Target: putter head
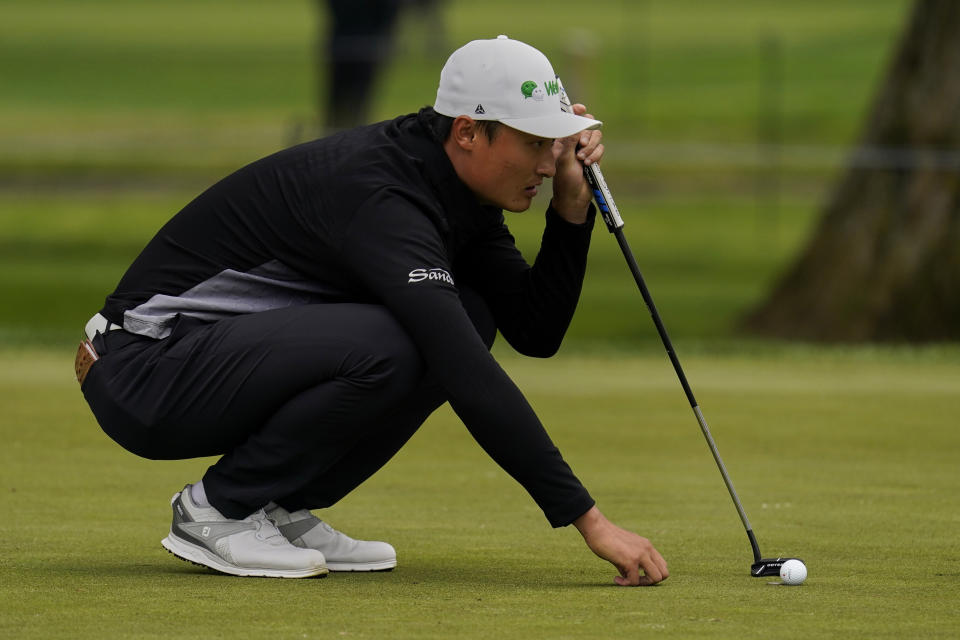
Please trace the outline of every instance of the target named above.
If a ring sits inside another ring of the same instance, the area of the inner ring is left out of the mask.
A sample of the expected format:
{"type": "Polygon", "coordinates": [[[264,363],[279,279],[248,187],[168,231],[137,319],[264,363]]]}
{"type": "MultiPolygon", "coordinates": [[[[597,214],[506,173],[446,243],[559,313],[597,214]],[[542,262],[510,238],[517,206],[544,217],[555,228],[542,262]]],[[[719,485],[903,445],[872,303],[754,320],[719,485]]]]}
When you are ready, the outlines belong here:
{"type": "Polygon", "coordinates": [[[761,559],[755,562],[751,566],[751,575],[754,577],[779,576],[781,566],[788,560],[795,559],[799,560],[799,558],[792,558],[782,557],[774,559],[769,558],[765,559],[761,559]]]}

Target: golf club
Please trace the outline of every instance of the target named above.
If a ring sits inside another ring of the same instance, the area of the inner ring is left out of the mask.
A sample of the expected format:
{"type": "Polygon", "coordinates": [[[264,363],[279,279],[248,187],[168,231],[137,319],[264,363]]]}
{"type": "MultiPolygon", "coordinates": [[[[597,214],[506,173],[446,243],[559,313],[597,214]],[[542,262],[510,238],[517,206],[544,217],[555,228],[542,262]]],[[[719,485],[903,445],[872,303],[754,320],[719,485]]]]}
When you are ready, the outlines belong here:
{"type": "MultiPolygon", "coordinates": [[[[607,228],[615,236],[653,320],[659,335],[695,415],[748,536],[754,557],[750,574],[755,577],[778,576],[783,563],[792,558],[762,558],[756,537],[726,469],[702,412],[696,400],[632,252],[622,231],[624,223],[598,164],[594,163],[583,169],[607,228]]],[[[557,79],[561,103],[564,110],[572,113],[572,105],[558,77],[557,79]]]]}

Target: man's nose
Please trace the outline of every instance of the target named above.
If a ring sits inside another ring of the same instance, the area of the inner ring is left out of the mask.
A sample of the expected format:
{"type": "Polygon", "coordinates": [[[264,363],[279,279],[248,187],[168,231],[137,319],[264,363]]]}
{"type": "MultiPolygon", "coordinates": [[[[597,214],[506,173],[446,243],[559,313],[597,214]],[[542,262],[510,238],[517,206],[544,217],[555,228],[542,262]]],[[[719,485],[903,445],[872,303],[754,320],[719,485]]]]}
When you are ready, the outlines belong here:
{"type": "Polygon", "coordinates": [[[537,170],[538,175],[548,178],[553,178],[556,172],[556,159],[549,145],[546,149],[545,153],[542,153],[539,159],[537,170]]]}

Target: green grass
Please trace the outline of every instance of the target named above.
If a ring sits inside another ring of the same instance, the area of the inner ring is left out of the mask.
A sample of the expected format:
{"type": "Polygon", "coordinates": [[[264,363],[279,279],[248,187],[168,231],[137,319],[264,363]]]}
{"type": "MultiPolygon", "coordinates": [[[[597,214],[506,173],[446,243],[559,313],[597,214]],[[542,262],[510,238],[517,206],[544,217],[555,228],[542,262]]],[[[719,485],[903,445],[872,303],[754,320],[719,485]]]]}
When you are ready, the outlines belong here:
{"type": "MultiPolygon", "coordinates": [[[[29,3],[3,0],[0,27],[0,76],[5,80],[0,102],[0,169],[30,176],[92,171],[110,176],[205,169],[214,174],[272,151],[289,137],[294,122],[308,120],[315,111],[316,76],[313,44],[326,19],[309,0],[213,2],[204,1],[38,0],[29,3]]],[[[436,32],[413,13],[402,22],[396,52],[384,74],[373,109],[374,118],[387,118],[432,102],[438,73],[446,54],[467,40],[503,32],[535,43],[549,55],[574,94],[606,121],[610,139],[752,141],[756,135],[764,40],[776,37],[782,53],[784,139],[800,143],[843,144],[851,141],[909,4],[907,0],[817,1],[787,4],[765,0],[721,0],[705,3],[688,0],[597,0],[585,22],[582,2],[556,0],[547,15],[540,4],[491,0],[480,6],[461,1],[446,4],[443,32],[436,32]]]]}
{"type": "Polygon", "coordinates": [[[168,495],[201,475],[209,461],[149,462],[125,453],[98,430],[71,377],[69,353],[32,350],[2,352],[0,486],[6,516],[0,521],[0,636],[12,638],[195,637],[517,638],[696,637],[954,637],[960,616],[950,604],[960,595],[955,453],[960,441],[953,419],[959,409],[960,355],[955,347],[923,350],[816,350],[789,348],[763,354],[693,356],[684,363],[766,555],[789,553],[806,559],[811,575],[803,587],[785,589],[748,576],[749,546],[729,497],[664,356],[561,355],[556,362],[508,358],[505,365],[528,395],[576,472],[612,519],[651,538],[669,561],[672,577],[654,590],[612,587],[613,568],[589,554],[574,529],[551,530],[524,492],[486,457],[448,410],[437,413],[383,471],[324,516],[356,536],[384,537],[399,549],[400,567],[389,574],[331,576],[324,580],[288,581],[228,578],[176,560],[158,546],[169,524],[168,495]]]}
{"type": "MultiPolygon", "coordinates": [[[[0,341],[9,344],[23,342],[68,344],[74,340],[83,324],[101,305],[131,261],[158,228],[195,194],[187,190],[112,189],[36,195],[0,190],[0,207],[18,211],[19,215],[0,217],[0,269],[7,276],[0,281],[0,298],[18,302],[0,307],[0,341]]],[[[760,299],[769,282],[804,239],[813,207],[802,198],[792,200],[776,227],[758,216],[753,200],[742,197],[643,200],[629,195],[619,202],[629,223],[626,232],[669,330],[678,338],[701,341],[729,336],[740,312],[760,299]]],[[[569,334],[568,346],[579,349],[613,344],[638,346],[658,339],[615,240],[599,220],[593,238],[587,280],[578,313],[569,334]]],[[[539,243],[546,198],[542,197],[527,214],[508,214],[508,221],[528,259],[533,260],[539,243]]]]}
{"type": "MultiPolygon", "coordinates": [[[[783,172],[776,213],[761,171],[714,162],[700,168],[649,163],[656,153],[633,153],[648,143],[684,141],[752,145],[756,136],[763,41],[776,36],[783,54],[783,134],[786,142],[835,145],[850,142],[906,12],[907,0],[783,3],[749,0],[711,2],[602,0],[590,4],[590,22],[583,24],[582,4],[568,0],[551,3],[549,18],[538,5],[493,0],[481,9],[461,1],[444,5],[444,32],[436,33],[413,13],[400,24],[396,52],[385,72],[373,108],[375,117],[390,117],[432,101],[439,66],[449,49],[468,39],[504,32],[536,43],[606,123],[608,161],[603,165],[629,225],[626,231],[671,333],[690,342],[729,338],[739,315],[757,301],[803,242],[833,177],[830,168],[783,172]]],[[[0,343],[66,343],[116,283],[126,265],[157,227],[208,184],[247,162],[284,146],[314,116],[314,41],[326,18],[307,0],[223,3],[208,1],[141,2],[40,0],[30,3],[3,1],[0,37],[0,205],[0,343]]],[[[598,343],[639,346],[656,340],[615,244],[599,229],[592,251],[589,282],[570,336],[572,347],[590,348],[598,343]]],[[[522,245],[532,255],[538,235],[538,214],[510,218],[522,245]]]]}

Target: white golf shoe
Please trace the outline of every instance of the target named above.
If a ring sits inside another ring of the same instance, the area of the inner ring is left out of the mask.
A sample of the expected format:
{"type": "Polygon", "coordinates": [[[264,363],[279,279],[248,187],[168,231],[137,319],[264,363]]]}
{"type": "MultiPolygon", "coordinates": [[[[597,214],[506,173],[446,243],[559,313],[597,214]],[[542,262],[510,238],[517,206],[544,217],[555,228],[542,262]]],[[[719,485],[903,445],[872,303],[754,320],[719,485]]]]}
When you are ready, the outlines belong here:
{"type": "Polygon", "coordinates": [[[288,542],[262,509],[241,520],[228,519],[213,507],[200,507],[193,502],[188,485],[184,490],[174,495],[171,501],[173,517],[170,533],[161,543],[172,554],[184,560],[231,575],[290,578],[300,578],[326,575],[328,571],[323,554],[317,550],[298,547],[288,542]]]}
{"type": "Polygon", "coordinates": [[[390,544],[384,542],[355,540],[331,527],[307,510],[303,509],[292,513],[271,502],[265,508],[268,517],[276,523],[280,531],[290,543],[299,547],[317,550],[323,553],[329,571],[334,572],[387,571],[397,566],[396,552],[390,544]]]}

